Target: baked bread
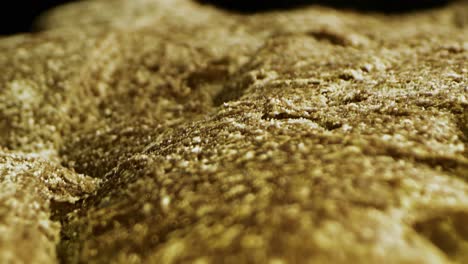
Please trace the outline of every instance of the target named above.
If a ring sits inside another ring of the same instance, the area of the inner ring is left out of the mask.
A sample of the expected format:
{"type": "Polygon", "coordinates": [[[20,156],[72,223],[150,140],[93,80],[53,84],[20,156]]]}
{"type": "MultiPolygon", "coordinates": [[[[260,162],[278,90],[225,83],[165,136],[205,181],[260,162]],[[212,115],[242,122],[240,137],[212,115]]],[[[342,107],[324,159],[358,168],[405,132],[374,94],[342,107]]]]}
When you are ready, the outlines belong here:
{"type": "Polygon", "coordinates": [[[251,14],[238,14],[189,0],[94,0],[70,4],[48,12],[37,23],[38,33],[0,38],[0,263],[343,263],[466,263],[468,259],[468,2],[459,0],[440,8],[393,15],[360,12],[313,5],[298,9],[251,14]]]}

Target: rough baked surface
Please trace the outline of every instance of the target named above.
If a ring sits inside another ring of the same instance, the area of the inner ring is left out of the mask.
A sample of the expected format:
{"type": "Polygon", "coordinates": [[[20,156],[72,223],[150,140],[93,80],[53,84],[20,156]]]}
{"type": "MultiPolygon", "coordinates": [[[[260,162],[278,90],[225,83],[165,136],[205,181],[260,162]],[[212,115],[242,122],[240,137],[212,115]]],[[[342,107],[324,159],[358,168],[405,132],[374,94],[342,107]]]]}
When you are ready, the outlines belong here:
{"type": "Polygon", "coordinates": [[[367,14],[316,6],[295,10],[247,15],[236,15],[188,0],[93,1],[70,4],[46,14],[39,22],[40,33],[0,39],[0,179],[0,263],[52,263],[353,263],[466,263],[468,257],[468,2],[459,1],[442,8],[397,15],[367,14]]]}

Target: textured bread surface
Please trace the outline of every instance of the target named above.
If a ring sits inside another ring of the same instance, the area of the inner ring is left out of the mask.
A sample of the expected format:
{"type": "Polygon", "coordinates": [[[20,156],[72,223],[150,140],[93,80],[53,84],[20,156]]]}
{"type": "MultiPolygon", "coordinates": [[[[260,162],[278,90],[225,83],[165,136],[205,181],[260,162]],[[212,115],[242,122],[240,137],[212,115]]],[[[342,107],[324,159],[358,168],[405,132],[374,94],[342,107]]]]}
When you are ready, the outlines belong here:
{"type": "Polygon", "coordinates": [[[313,5],[298,9],[240,15],[188,0],[93,0],[70,4],[48,12],[38,22],[39,33],[0,38],[0,263],[430,263],[468,263],[468,1],[456,1],[444,7],[394,15],[358,12],[313,5]]]}

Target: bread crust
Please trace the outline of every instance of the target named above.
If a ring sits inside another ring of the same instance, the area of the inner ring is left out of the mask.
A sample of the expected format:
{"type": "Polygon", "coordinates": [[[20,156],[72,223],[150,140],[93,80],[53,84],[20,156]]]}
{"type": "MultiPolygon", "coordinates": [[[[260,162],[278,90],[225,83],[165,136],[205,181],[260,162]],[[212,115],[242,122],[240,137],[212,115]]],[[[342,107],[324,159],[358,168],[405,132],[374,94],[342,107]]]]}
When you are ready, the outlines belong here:
{"type": "Polygon", "coordinates": [[[112,1],[96,0],[74,3],[46,13],[38,23],[39,33],[0,39],[0,199],[0,228],[6,231],[0,242],[0,262],[78,263],[464,263],[468,258],[468,183],[468,97],[468,50],[467,1],[461,1],[436,9],[389,15],[342,10],[319,6],[246,15],[232,13],[188,0],[164,0],[112,1]]]}

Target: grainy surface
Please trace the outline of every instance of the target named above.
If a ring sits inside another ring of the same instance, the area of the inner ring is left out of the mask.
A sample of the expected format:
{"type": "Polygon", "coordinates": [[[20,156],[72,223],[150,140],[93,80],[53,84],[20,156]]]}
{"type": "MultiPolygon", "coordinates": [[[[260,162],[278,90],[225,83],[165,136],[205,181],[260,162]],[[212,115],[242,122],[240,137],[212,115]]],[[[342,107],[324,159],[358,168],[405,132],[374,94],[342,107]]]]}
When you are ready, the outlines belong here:
{"type": "Polygon", "coordinates": [[[442,8],[397,15],[365,14],[316,6],[294,10],[240,16],[186,0],[92,1],[71,4],[52,11],[39,20],[40,33],[0,39],[0,144],[3,148],[0,157],[0,262],[131,263],[465,263],[468,259],[468,154],[467,147],[468,121],[468,2],[459,1],[442,8]]]}
{"type": "Polygon", "coordinates": [[[86,194],[94,191],[97,181],[40,159],[33,154],[17,154],[0,150],[0,259],[2,263],[56,263],[56,244],[59,240],[60,224],[50,219],[51,215],[50,202],[61,202],[74,203],[86,194]]]}

